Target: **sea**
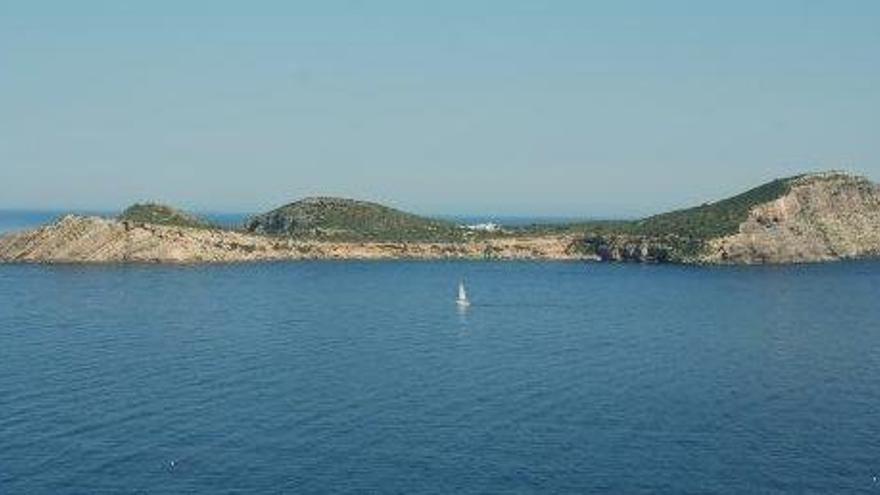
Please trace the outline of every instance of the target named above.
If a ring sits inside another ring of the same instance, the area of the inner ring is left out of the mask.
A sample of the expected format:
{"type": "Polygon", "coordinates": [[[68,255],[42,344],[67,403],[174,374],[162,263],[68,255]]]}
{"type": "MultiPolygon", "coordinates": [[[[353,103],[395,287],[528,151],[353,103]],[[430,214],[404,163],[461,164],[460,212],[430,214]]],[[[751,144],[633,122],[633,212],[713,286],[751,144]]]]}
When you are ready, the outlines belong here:
{"type": "MultiPolygon", "coordinates": [[[[8,210],[0,209],[0,234],[21,231],[30,229],[54,222],[66,214],[93,215],[110,218],[116,216],[119,212],[100,210],[74,210],[70,211],[56,210],[8,210]]],[[[204,213],[199,212],[197,215],[219,226],[229,228],[240,228],[252,214],[243,213],[210,212],[204,213]]]]}
{"type": "Polygon", "coordinates": [[[880,263],[871,261],[768,267],[704,267],[566,262],[301,261],[215,265],[0,265],[0,494],[137,493],[879,493],[880,486],[880,263]],[[460,309],[454,301],[459,280],[465,282],[473,305],[460,309]]]}
{"type": "MultiPolygon", "coordinates": [[[[0,209],[0,233],[20,231],[50,223],[69,213],[110,217],[116,216],[119,212],[100,210],[76,210],[72,211],[56,210],[8,210],[0,209]]],[[[567,217],[551,216],[537,217],[519,216],[440,215],[436,218],[464,225],[487,223],[493,223],[509,227],[521,227],[536,224],[554,225],[589,220],[581,217],[567,217]]],[[[205,212],[199,212],[195,215],[216,225],[227,228],[240,228],[256,213],[205,212]]]]}

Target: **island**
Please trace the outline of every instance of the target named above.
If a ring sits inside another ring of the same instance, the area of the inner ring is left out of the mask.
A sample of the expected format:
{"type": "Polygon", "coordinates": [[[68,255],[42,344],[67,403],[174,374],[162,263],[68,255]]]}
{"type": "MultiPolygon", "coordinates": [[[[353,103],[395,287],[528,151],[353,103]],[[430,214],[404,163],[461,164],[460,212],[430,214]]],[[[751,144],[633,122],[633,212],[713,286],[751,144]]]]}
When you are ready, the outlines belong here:
{"type": "Polygon", "coordinates": [[[459,225],[449,221],[416,215],[371,202],[329,197],[306,198],[253,217],[238,228],[225,228],[175,208],[157,204],[136,204],[115,217],[67,215],[44,227],[0,236],[0,263],[188,263],[344,259],[400,259],[581,260],[652,263],[730,264],[805,263],[880,256],[880,188],[864,177],[833,171],[777,179],[727,199],[635,220],[611,220],[489,228],[459,225]]]}

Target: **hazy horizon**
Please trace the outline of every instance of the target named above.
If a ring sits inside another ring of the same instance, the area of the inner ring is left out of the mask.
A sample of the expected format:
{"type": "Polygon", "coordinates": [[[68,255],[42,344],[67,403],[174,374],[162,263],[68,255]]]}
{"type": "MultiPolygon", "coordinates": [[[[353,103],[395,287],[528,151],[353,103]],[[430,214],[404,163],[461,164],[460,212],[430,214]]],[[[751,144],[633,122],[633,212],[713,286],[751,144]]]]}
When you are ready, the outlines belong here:
{"type": "MultiPolygon", "coordinates": [[[[642,212],[598,215],[571,213],[546,214],[523,212],[508,213],[487,211],[461,212],[429,211],[404,207],[391,201],[383,204],[409,212],[431,217],[451,220],[486,221],[492,220],[516,222],[538,221],[557,222],[588,220],[633,220],[679,209],[687,208],[710,202],[715,202],[746,191],[762,184],[754,184],[721,197],[708,198],[697,203],[678,205],[660,210],[642,212]]],[[[69,208],[25,207],[0,207],[0,213],[31,213],[49,215],[70,213],[109,216],[117,215],[127,207],[139,203],[159,203],[182,209],[206,218],[237,217],[245,218],[263,213],[306,197],[325,196],[318,194],[312,194],[281,203],[262,210],[227,210],[187,208],[177,204],[171,204],[147,199],[129,202],[116,208],[100,208],[78,207],[69,208]]],[[[373,201],[367,198],[349,198],[350,199],[373,201]]],[[[841,170],[846,173],[858,174],[853,171],[841,170]]],[[[769,180],[781,178],[775,177],[769,180]]]]}
{"type": "MultiPolygon", "coordinates": [[[[581,220],[632,220],[676,210],[689,208],[700,204],[716,202],[744,192],[773,180],[793,177],[772,177],[762,182],[743,187],[718,197],[707,198],[687,204],[676,204],[664,209],[659,209],[652,211],[638,211],[631,209],[615,214],[595,214],[572,212],[547,213],[533,212],[463,211],[433,211],[417,208],[408,208],[390,200],[383,201],[360,197],[345,197],[348,199],[372,201],[408,212],[436,218],[483,220],[499,219],[516,220],[576,221],[581,220]]],[[[308,197],[330,196],[325,194],[308,194],[259,210],[234,210],[190,208],[178,203],[169,203],[151,199],[144,199],[129,201],[116,207],[96,208],[86,206],[82,207],[56,207],[36,206],[30,207],[0,206],[0,212],[13,213],[62,214],[66,213],[85,214],[105,216],[119,214],[126,208],[135,204],[156,203],[178,208],[202,216],[238,216],[245,217],[262,213],[308,197]]],[[[806,171],[803,173],[817,173],[838,172],[864,176],[873,182],[872,178],[853,170],[830,169],[806,171]]]]}
{"type": "MultiPolygon", "coordinates": [[[[474,213],[415,212],[407,210],[406,211],[433,218],[469,222],[497,221],[504,222],[526,223],[534,221],[551,223],[575,221],[632,220],[640,217],[633,216],[598,217],[571,215],[538,215],[516,214],[474,213]]],[[[0,208],[0,216],[7,215],[15,217],[23,215],[35,215],[47,221],[59,215],[69,214],[102,216],[106,217],[119,215],[125,208],[109,209],[67,208],[5,208],[0,208]]],[[[266,210],[255,211],[185,210],[189,213],[212,220],[219,218],[233,219],[237,218],[242,219],[261,214],[266,210]]]]}
{"type": "Polygon", "coordinates": [[[524,2],[367,3],[351,0],[304,6],[271,1],[248,5],[225,2],[122,4],[111,2],[7,2],[0,10],[0,103],[5,108],[0,123],[0,209],[116,211],[134,202],[157,201],[199,212],[261,212],[309,195],[323,194],[376,201],[421,215],[631,218],[721,199],[772,179],[816,170],[839,169],[880,178],[880,142],[875,138],[880,104],[880,31],[876,27],[880,4],[861,0],[821,4],[794,0],[711,5],[701,2],[553,2],[551,6],[524,2]]]}

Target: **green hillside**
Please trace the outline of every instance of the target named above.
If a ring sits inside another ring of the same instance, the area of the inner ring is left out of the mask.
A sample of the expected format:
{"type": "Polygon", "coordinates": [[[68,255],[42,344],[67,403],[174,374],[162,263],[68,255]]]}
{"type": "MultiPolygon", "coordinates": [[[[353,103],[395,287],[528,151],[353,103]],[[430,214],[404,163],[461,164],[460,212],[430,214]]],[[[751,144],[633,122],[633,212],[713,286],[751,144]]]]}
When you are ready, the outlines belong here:
{"type": "Polygon", "coordinates": [[[772,201],[788,193],[794,180],[804,177],[804,175],[774,180],[740,194],[719,201],[685,209],[673,211],[633,221],[591,222],[568,226],[570,231],[584,233],[582,249],[585,253],[592,254],[614,253],[614,257],[638,259],[647,256],[654,261],[686,261],[699,255],[705,247],[708,240],[736,233],[743,222],[747,220],[750,210],[755,206],[772,201]]]}
{"type": "Polygon", "coordinates": [[[735,196],[712,203],[656,215],[637,222],[632,227],[635,233],[650,235],[672,234],[703,239],[714,238],[736,233],[740,224],[748,218],[748,213],[754,206],[772,201],[788,193],[792,181],[800,176],[774,180],[735,196]]]}
{"type": "Polygon", "coordinates": [[[419,216],[375,203],[334,197],[313,197],[294,202],[264,214],[253,217],[246,223],[246,230],[254,233],[340,240],[424,241],[445,241],[462,240],[463,231],[453,223],[419,216]]]}
{"type": "Polygon", "coordinates": [[[740,224],[746,220],[751,209],[755,206],[772,201],[788,193],[793,182],[803,175],[774,180],[732,197],[694,207],[672,211],[632,221],[600,221],[579,223],[567,226],[568,230],[588,231],[607,234],[619,234],[653,236],[667,236],[671,235],[702,239],[709,239],[736,233],[740,224]]]}
{"type": "Polygon", "coordinates": [[[124,210],[118,219],[124,221],[195,228],[215,228],[211,223],[190,214],[166,205],[151,203],[139,203],[131,206],[124,210]]]}

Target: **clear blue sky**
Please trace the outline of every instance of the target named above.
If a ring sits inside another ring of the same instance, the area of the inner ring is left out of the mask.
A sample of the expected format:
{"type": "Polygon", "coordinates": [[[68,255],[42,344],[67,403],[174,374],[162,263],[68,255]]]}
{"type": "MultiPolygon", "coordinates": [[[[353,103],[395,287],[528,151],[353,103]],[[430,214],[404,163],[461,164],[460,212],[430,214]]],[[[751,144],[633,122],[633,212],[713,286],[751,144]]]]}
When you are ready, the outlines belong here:
{"type": "Polygon", "coordinates": [[[880,179],[880,6],[878,1],[451,1],[73,1],[5,0],[0,11],[0,207],[116,209],[136,200],[160,200],[196,210],[258,211],[310,194],[331,194],[377,200],[422,213],[528,214],[587,216],[636,215],[718,198],[766,180],[807,170],[842,168],[880,179]]]}

